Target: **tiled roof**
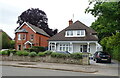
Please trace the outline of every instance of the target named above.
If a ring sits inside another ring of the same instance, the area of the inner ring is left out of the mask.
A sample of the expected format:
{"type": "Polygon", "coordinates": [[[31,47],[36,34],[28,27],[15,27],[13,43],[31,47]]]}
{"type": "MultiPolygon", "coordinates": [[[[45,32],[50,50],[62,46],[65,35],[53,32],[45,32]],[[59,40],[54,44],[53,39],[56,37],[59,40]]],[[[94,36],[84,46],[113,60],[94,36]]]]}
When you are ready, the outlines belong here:
{"type": "Polygon", "coordinates": [[[98,40],[97,36],[93,35],[92,34],[92,33],[96,33],[94,30],[88,27],[79,21],[76,21],[76,22],[72,24],[66,28],[64,29],[60,32],[55,35],[48,40],[51,41],[98,41],[98,40]],[[65,37],[65,32],[68,30],[86,30],[86,36],[84,37],[65,37]]]}
{"type": "Polygon", "coordinates": [[[33,25],[29,23],[26,23],[31,27],[33,27],[31,28],[37,32],[37,33],[50,37],[44,30],[33,25]]]}
{"type": "Polygon", "coordinates": [[[18,32],[23,32],[27,33],[28,31],[26,29],[22,29],[17,31],[18,32]]]}
{"type": "MultiPolygon", "coordinates": [[[[29,25],[35,32],[41,34],[45,36],[50,37],[44,30],[31,24],[27,22],[25,22],[21,25],[25,24],[29,25]]],[[[28,32],[28,31],[24,29],[20,30],[20,27],[22,26],[18,27],[15,31],[16,32],[28,32]]]]}

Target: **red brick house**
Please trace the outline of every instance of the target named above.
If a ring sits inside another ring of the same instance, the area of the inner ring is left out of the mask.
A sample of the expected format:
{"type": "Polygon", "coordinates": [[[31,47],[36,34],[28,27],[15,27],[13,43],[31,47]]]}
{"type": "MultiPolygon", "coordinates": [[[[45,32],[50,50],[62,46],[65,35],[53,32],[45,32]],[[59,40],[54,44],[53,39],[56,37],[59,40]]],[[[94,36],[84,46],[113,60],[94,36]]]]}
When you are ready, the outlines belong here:
{"type": "Polygon", "coordinates": [[[50,37],[44,30],[37,27],[27,22],[25,22],[15,30],[15,49],[18,50],[23,50],[25,48],[31,48],[33,46],[38,46],[47,47],[48,45],[47,41],[49,38],[50,37]]]}

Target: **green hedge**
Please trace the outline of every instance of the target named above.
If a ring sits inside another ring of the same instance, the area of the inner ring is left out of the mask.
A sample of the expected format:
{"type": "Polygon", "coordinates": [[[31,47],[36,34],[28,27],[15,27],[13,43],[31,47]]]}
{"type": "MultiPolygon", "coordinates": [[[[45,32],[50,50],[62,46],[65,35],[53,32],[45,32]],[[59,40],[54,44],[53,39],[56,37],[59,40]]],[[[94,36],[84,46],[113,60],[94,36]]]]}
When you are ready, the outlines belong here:
{"type": "Polygon", "coordinates": [[[58,58],[67,58],[71,55],[69,54],[67,54],[54,52],[51,54],[51,57],[58,58]]]}
{"type": "Polygon", "coordinates": [[[16,55],[21,56],[28,56],[29,54],[29,52],[25,51],[18,51],[17,50],[16,55]]]}
{"type": "Polygon", "coordinates": [[[5,51],[1,51],[0,54],[3,55],[9,55],[8,51],[7,50],[5,51]]]}
{"type": "Polygon", "coordinates": [[[82,53],[72,53],[71,56],[71,58],[76,59],[82,59],[82,53]]]}
{"type": "Polygon", "coordinates": [[[23,49],[29,52],[37,52],[35,53],[44,52],[46,50],[45,47],[38,46],[34,46],[31,48],[23,49]]]}
{"type": "Polygon", "coordinates": [[[33,52],[29,53],[30,58],[31,57],[33,57],[37,56],[37,53],[36,52],[33,52]]]}
{"type": "Polygon", "coordinates": [[[40,52],[39,51],[38,56],[44,57],[42,56],[46,56],[45,52],[40,52]]]}

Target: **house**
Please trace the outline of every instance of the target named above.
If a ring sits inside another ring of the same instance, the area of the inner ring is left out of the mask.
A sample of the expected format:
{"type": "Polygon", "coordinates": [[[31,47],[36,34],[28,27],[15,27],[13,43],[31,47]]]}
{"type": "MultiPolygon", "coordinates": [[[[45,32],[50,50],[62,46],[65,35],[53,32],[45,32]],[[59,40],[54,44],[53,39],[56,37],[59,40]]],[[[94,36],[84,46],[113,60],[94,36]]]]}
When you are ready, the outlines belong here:
{"type": "Polygon", "coordinates": [[[25,22],[15,30],[15,49],[18,50],[22,50],[26,48],[31,48],[33,46],[38,46],[47,47],[48,45],[47,39],[48,40],[50,36],[42,29],[35,26],[27,22],[25,22]]]}
{"type": "Polygon", "coordinates": [[[90,28],[84,24],[79,21],[76,21],[74,24],[72,20],[69,21],[69,25],[68,27],[64,29],[60,32],[52,37],[48,40],[49,42],[49,44],[48,49],[55,52],[58,51],[67,51],[71,53],[78,52],[88,52],[93,54],[95,51],[99,51],[100,50],[101,52],[102,48],[101,46],[98,42],[98,38],[96,34],[98,33],[94,30],[90,28]]]}

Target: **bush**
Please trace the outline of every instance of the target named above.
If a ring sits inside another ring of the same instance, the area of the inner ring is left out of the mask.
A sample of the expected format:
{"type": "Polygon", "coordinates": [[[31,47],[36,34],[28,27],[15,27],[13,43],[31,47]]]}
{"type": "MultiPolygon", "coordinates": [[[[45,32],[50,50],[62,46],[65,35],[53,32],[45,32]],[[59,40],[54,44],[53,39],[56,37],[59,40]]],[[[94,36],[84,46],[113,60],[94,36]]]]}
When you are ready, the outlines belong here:
{"type": "Polygon", "coordinates": [[[54,52],[51,54],[51,57],[60,58],[68,58],[69,54],[66,54],[54,52]]]}
{"type": "Polygon", "coordinates": [[[18,51],[15,50],[8,50],[9,52],[14,54],[18,51]]]}
{"type": "Polygon", "coordinates": [[[24,56],[28,56],[29,54],[29,52],[24,51],[23,54],[24,56]]]}
{"type": "Polygon", "coordinates": [[[114,46],[113,52],[112,56],[114,56],[112,58],[116,60],[120,61],[120,46],[114,46]]]}
{"type": "Polygon", "coordinates": [[[51,55],[52,51],[45,51],[45,53],[44,51],[45,55],[51,55]]]}
{"type": "Polygon", "coordinates": [[[33,57],[37,56],[37,53],[36,52],[33,52],[29,53],[30,58],[31,57],[33,57]]]}
{"type": "Polygon", "coordinates": [[[35,53],[44,52],[46,50],[45,47],[35,46],[31,47],[33,48],[29,48],[23,49],[29,52],[37,52],[35,53]]]}
{"type": "Polygon", "coordinates": [[[71,58],[76,59],[82,59],[82,53],[73,53],[69,56],[71,56],[71,58]]]}
{"type": "Polygon", "coordinates": [[[45,52],[40,52],[39,51],[38,56],[43,56],[41,57],[46,56],[45,52]]]}
{"type": "Polygon", "coordinates": [[[8,51],[7,50],[5,51],[1,51],[0,54],[3,55],[9,55],[8,51]]]}
{"type": "Polygon", "coordinates": [[[16,55],[21,56],[23,55],[23,51],[18,51],[17,50],[16,55]]]}

